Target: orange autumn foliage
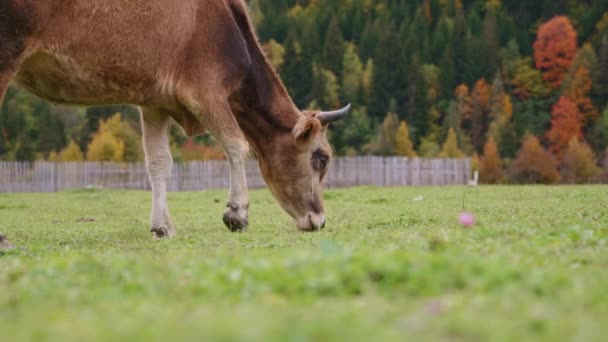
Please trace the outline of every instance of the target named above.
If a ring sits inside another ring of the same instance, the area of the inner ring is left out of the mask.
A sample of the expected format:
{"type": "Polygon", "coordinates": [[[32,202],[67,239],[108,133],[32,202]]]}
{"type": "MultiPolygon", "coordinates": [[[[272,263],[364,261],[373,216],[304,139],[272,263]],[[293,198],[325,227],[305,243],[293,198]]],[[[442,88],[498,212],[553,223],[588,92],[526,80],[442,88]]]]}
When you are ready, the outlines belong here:
{"type": "Polygon", "coordinates": [[[551,88],[555,89],[559,88],[574,58],[577,48],[577,34],[572,25],[569,18],[564,16],[557,16],[540,26],[537,35],[537,39],[533,45],[534,51],[534,60],[537,68],[543,72],[543,78],[551,88]]]}
{"type": "Polygon", "coordinates": [[[513,179],[519,182],[532,183],[556,183],[560,178],[558,171],[558,163],[554,156],[542,147],[539,140],[536,136],[530,136],[526,138],[515,160],[511,165],[511,174],[513,179]]]}
{"type": "Polygon", "coordinates": [[[481,78],[476,82],[472,92],[473,101],[477,101],[479,106],[483,108],[486,108],[490,99],[491,94],[491,90],[490,86],[485,79],[486,78],[481,78]]]}
{"type": "Polygon", "coordinates": [[[192,139],[188,139],[184,144],[181,149],[182,158],[184,161],[203,160],[221,160],[225,158],[223,151],[219,147],[215,146],[199,145],[195,143],[192,139]]]}
{"type": "Polygon", "coordinates": [[[460,114],[461,120],[465,120],[470,119],[471,115],[471,99],[469,93],[469,87],[465,84],[460,84],[455,91],[455,95],[458,111],[460,114]]]}
{"type": "Polygon", "coordinates": [[[490,184],[494,184],[501,183],[503,179],[502,168],[502,164],[496,143],[493,138],[490,138],[484,146],[484,152],[483,156],[480,161],[479,167],[480,171],[480,179],[481,183],[490,184]]]}
{"type": "Polygon", "coordinates": [[[546,136],[550,143],[550,149],[554,154],[560,158],[567,147],[571,139],[575,138],[579,139],[583,137],[582,127],[583,123],[581,114],[576,103],[568,97],[562,96],[552,108],[551,121],[551,129],[547,132],[546,136]]]}
{"type": "Polygon", "coordinates": [[[482,78],[476,82],[471,95],[472,110],[471,121],[471,141],[474,147],[479,151],[483,148],[485,137],[485,133],[488,129],[489,123],[490,106],[491,88],[484,78],[482,78]]]}

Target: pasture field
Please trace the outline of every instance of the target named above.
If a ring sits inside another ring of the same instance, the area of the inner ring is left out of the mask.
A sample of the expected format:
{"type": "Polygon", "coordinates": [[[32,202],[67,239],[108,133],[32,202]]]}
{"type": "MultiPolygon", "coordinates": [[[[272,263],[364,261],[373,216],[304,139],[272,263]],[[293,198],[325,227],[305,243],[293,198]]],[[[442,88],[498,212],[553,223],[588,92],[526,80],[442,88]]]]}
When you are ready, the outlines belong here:
{"type": "Polygon", "coordinates": [[[415,340],[480,341],[602,341],[608,335],[608,186],[517,186],[485,187],[471,188],[359,188],[326,191],[327,228],[319,233],[299,233],[266,190],[251,191],[250,230],[243,234],[231,234],[221,223],[226,191],[169,194],[169,203],[179,235],[171,241],[153,240],[147,228],[151,194],[142,191],[78,190],[49,194],[0,194],[0,229],[19,249],[0,253],[0,341],[202,341],[258,340],[263,341],[396,341],[415,340]],[[464,206],[475,214],[479,222],[473,229],[462,229],[455,219],[464,206]]]}

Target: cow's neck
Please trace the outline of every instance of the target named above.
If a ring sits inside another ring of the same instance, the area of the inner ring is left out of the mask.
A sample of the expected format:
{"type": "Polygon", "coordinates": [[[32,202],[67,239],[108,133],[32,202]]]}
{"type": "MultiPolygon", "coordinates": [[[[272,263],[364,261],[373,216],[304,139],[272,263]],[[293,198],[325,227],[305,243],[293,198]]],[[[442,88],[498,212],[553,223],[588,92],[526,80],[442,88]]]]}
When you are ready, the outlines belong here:
{"type": "Polygon", "coordinates": [[[268,106],[261,106],[255,102],[243,101],[231,101],[233,111],[240,127],[256,154],[262,157],[267,154],[272,153],[278,148],[277,143],[282,140],[285,136],[292,134],[293,128],[302,115],[289,98],[275,101],[268,106]]]}
{"type": "Polygon", "coordinates": [[[279,138],[291,133],[294,127],[302,115],[293,102],[281,80],[265,58],[257,41],[249,41],[249,50],[251,58],[251,66],[240,89],[230,98],[231,106],[239,124],[256,153],[260,154],[269,153],[274,149],[273,145],[279,138]]]}

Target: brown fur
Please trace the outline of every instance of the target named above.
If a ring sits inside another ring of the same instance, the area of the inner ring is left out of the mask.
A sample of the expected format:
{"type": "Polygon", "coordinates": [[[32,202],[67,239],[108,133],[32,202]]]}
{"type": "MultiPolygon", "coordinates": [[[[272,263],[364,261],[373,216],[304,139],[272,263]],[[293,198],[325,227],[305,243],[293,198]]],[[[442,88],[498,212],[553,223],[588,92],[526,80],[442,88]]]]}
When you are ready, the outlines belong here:
{"type": "Polygon", "coordinates": [[[297,218],[311,211],[322,213],[321,182],[324,171],[314,170],[311,165],[311,157],[316,150],[331,152],[322,126],[313,114],[304,115],[297,109],[279,78],[264,56],[242,0],[0,0],[0,102],[10,79],[14,78],[19,85],[39,96],[59,103],[90,105],[129,103],[152,109],[144,112],[165,113],[181,124],[188,135],[199,134],[207,128],[226,147],[233,141],[247,140],[258,156],[263,174],[273,193],[288,213],[297,218]],[[305,137],[293,130],[299,123],[309,128],[305,137]]]}

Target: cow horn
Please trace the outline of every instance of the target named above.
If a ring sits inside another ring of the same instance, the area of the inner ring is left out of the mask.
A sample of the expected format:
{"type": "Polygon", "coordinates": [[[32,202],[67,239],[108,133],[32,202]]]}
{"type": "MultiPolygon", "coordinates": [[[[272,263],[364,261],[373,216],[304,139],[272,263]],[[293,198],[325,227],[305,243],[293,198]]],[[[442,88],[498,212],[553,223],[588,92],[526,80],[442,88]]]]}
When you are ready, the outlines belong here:
{"type": "Polygon", "coordinates": [[[324,124],[328,124],[335,121],[339,120],[349,113],[349,112],[351,108],[351,104],[349,104],[343,108],[339,110],[326,112],[319,112],[316,116],[316,118],[324,124]]]}

